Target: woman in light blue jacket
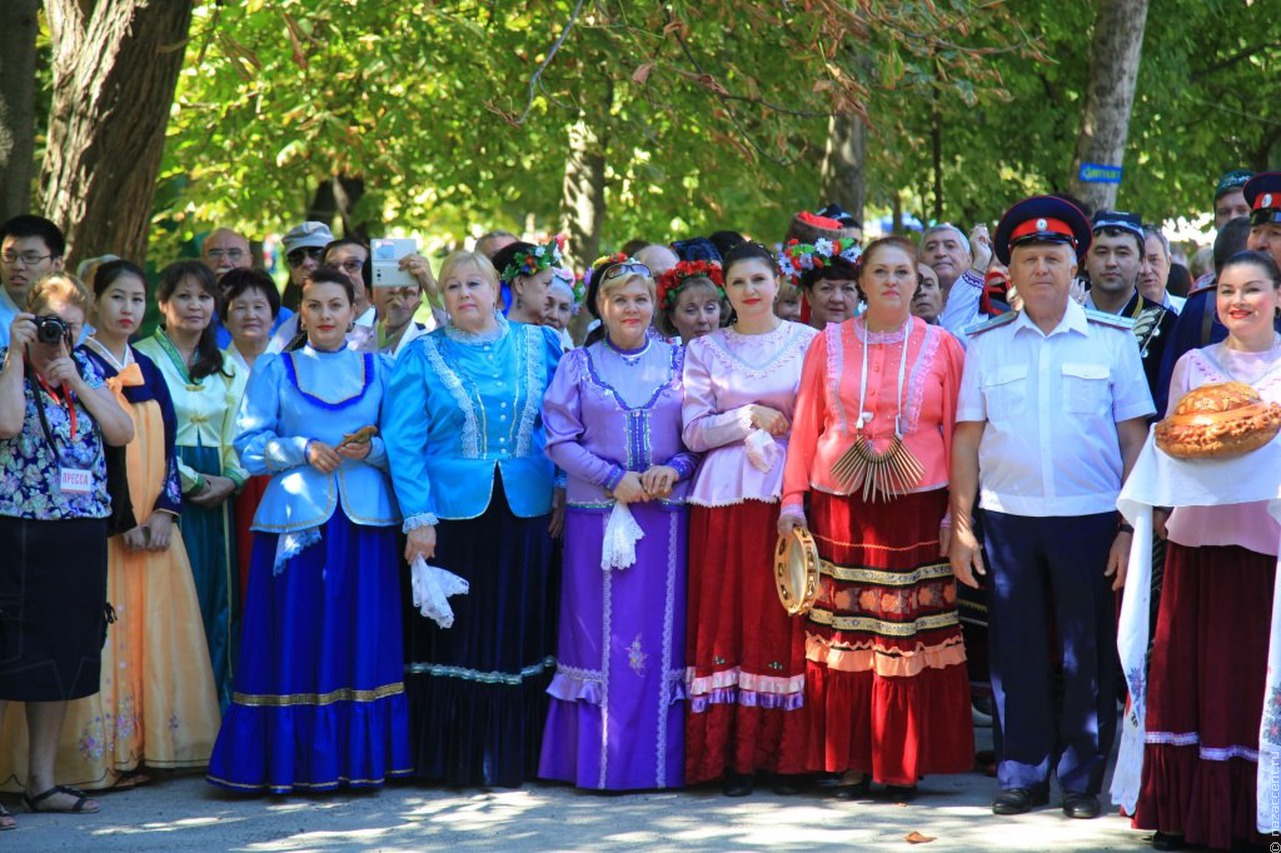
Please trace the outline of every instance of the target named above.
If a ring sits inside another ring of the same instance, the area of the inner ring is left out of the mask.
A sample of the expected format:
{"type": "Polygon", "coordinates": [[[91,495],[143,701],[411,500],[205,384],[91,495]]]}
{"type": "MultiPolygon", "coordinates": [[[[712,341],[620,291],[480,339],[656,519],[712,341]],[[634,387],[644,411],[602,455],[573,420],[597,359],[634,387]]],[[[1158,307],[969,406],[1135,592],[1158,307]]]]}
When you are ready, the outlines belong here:
{"type": "MultiPolygon", "coordinates": [[[[551,534],[559,526],[559,513],[552,513],[553,466],[546,456],[541,404],[563,349],[554,329],[508,321],[494,310],[499,292],[496,271],[485,256],[459,251],[445,260],[439,277],[450,322],[411,343],[399,354],[385,404],[383,423],[395,487],[408,535],[407,560],[419,556],[470,581],[470,594],[450,599],[456,622],[447,630],[413,612],[408,615],[406,688],[411,703],[415,776],[456,786],[517,786],[536,773],[548,682],[556,665],[552,656],[558,591],[551,584],[551,534]]],[[[535,267],[552,258],[531,254],[527,261],[535,267]]]]}
{"type": "Polygon", "coordinates": [[[383,357],[347,349],[344,338],[353,319],[351,282],[337,269],[317,268],[304,288],[300,314],[308,342],[297,350],[261,357],[255,366],[240,413],[235,447],[247,472],[272,476],[253,521],[254,538],[241,650],[232,704],[224,720],[210,763],[209,782],[238,791],[280,793],[377,786],[410,770],[407,702],[404,694],[397,528],[400,516],[387,474],[388,458],[382,438],[365,428],[377,427],[390,363],[383,357]]]}

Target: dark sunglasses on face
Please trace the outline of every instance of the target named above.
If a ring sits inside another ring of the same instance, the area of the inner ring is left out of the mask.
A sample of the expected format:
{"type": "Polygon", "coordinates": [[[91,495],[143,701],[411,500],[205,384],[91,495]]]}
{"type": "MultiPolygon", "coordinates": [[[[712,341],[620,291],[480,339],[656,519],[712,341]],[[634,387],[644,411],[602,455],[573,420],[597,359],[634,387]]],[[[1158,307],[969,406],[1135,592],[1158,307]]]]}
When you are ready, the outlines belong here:
{"type": "Polygon", "coordinates": [[[294,267],[300,267],[308,258],[318,263],[323,259],[324,251],[321,247],[298,248],[286,254],[286,261],[289,266],[294,267]]]}

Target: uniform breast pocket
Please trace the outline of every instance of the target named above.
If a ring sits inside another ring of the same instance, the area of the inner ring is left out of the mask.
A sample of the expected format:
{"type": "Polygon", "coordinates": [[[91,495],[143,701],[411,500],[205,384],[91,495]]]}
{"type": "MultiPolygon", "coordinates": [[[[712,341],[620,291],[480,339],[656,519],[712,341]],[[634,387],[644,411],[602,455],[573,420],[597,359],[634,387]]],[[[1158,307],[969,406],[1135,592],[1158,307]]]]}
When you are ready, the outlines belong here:
{"type": "Polygon", "coordinates": [[[1027,384],[1028,368],[1024,365],[1008,365],[999,368],[984,382],[983,391],[989,419],[993,421],[1004,421],[1021,416],[1027,409],[1027,384]]]}
{"type": "Polygon", "coordinates": [[[1102,413],[1107,409],[1109,401],[1109,384],[1110,372],[1107,364],[1081,363],[1064,363],[1061,368],[1066,410],[1072,413],[1093,415],[1102,413]]]}

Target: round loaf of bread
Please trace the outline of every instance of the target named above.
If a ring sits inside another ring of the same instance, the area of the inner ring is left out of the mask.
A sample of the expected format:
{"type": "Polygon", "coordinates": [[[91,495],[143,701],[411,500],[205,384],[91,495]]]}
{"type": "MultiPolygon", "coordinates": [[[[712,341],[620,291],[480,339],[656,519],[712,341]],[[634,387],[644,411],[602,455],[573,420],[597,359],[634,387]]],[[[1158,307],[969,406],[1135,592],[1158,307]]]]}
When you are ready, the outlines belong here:
{"type": "Polygon", "coordinates": [[[1231,457],[1249,452],[1267,444],[1281,431],[1281,405],[1264,402],[1255,389],[1243,383],[1230,382],[1200,386],[1187,393],[1168,416],[1157,424],[1155,438],[1158,448],[1171,456],[1186,459],[1231,457]]]}

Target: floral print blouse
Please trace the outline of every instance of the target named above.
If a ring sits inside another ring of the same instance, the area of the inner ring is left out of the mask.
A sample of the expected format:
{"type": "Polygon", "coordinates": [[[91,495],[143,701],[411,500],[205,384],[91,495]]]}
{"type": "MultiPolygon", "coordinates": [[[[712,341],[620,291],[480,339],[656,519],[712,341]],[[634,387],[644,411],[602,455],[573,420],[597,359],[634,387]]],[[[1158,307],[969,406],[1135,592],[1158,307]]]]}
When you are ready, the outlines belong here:
{"type": "MultiPolygon", "coordinates": [[[[17,437],[0,441],[0,515],[37,520],[61,520],[77,518],[106,518],[110,513],[110,502],[106,487],[106,465],[101,434],[95,421],[80,401],[72,395],[77,430],[73,439],[69,410],[48,394],[36,383],[28,366],[28,380],[24,382],[25,413],[23,429],[17,437]],[[85,492],[64,492],[61,487],[63,468],[90,472],[90,486],[85,492]],[[43,429],[37,408],[43,406],[49,429],[57,447],[51,447],[43,429]]],[[[90,389],[104,385],[101,373],[84,351],[78,348],[71,354],[90,389]]],[[[7,348],[0,348],[0,363],[7,353],[7,348]]]]}

